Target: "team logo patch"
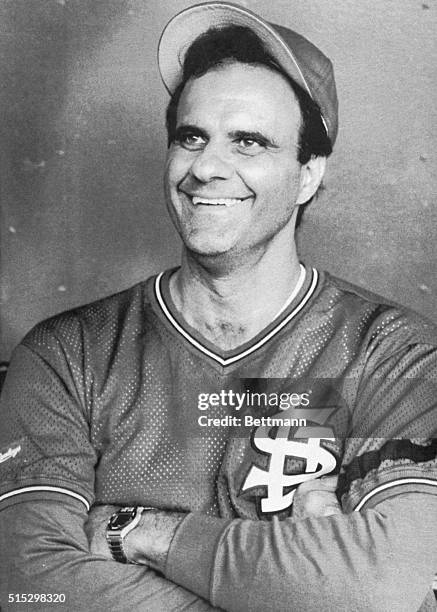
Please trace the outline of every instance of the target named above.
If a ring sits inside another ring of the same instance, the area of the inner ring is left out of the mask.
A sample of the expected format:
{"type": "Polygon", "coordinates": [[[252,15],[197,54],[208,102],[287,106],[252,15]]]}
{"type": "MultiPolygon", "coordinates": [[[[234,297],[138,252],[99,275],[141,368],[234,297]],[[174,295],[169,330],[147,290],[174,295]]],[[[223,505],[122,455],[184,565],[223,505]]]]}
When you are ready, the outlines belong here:
{"type": "Polygon", "coordinates": [[[18,446],[11,446],[4,452],[0,452],[0,463],[2,463],[8,460],[9,459],[15,458],[20,451],[21,453],[21,445],[16,445],[18,446]]]}
{"type": "Polygon", "coordinates": [[[321,427],[314,426],[300,427],[292,436],[292,427],[282,426],[273,428],[265,427],[257,427],[252,436],[251,442],[254,450],[267,458],[267,465],[265,469],[253,464],[250,468],[241,488],[242,492],[257,488],[262,487],[266,494],[261,498],[260,509],[263,514],[279,512],[291,507],[297,486],[304,482],[318,478],[334,471],[337,463],[334,455],[320,444],[322,440],[331,441],[335,440],[334,432],[331,427],[323,426],[335,409],[328,408],[308,411],[304,411],[307,417],[311,412],[311,421],[319,423],[321,427]],[[297,473],[285,473],[287,459],[294,459],[303,460],[304,470],[297,473]]]}

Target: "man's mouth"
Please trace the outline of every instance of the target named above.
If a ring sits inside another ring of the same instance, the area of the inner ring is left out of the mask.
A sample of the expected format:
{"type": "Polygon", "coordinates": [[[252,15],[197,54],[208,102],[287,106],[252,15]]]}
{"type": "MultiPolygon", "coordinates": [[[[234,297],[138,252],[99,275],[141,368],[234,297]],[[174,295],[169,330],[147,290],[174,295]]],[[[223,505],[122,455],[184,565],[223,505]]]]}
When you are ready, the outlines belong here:
{"type": "Polygon", "coordinates": [[[243,202],[246,198],[209,198],[194,196],[192,196],[191,199],[194,206],[198,206],[202,205],[207,206],[217,206],[232,207],[243,202]]]}

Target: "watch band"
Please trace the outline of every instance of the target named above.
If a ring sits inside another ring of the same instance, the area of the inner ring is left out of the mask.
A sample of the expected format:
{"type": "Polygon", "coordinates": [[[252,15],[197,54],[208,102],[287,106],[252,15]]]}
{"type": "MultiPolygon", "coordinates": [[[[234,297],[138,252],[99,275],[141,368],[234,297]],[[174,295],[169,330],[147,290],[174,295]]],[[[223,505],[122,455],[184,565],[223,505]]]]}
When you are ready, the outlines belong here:
{"type": "Polygon", "coordinates": [[[106,530],[106,539],[113,558],[116,562],[127,563],[129,562],[126,556],[123,545],[123,541],[127,534],[135,528],[138,524],[144,511],[155,510],[155,508],[138,506],[139,507],[124,507],[115,512],[109,519],[106,530]]]}

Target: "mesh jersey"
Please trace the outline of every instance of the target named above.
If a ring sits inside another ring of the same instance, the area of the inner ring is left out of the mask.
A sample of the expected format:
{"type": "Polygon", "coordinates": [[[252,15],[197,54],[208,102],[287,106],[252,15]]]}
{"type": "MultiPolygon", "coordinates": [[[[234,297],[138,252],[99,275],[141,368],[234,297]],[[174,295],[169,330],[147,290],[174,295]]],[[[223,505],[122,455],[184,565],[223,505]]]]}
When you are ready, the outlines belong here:
{"type": "Polygon", "coordinates": [[[168,286],[171,270],[115,295],[49,319],[32,330],[15,351],[2,396],[0,443],[0,505],[33,498],[44,499],[66,493],[81,500],[88,508],[92,503],[139,504],[231,517],[268,518],[273,514],[287,515],[291,512],[294,487],[305,479],[336,471],[340,472],[340,496],[345,512],[361,508],[364,504],[409,488],[431,490],[437,483],[437,415],[436,407],[437,339],[436,328],[416,315],[329,275],[308,269],[293,302],[265,329],[250,342],[231,351],[220,352],[181,319],[171,299],[168,286]],[[243,427],[245,416],[281,418],[305,414],[309,419],[308,429],[267,421],[255,427],[243,427]],[[270,403],[238,409],[229,398],[260,396],[264,392],[270,403]],[[271,398],[280,395],[299,398],[300,405],[281,411],[271,398]]]}

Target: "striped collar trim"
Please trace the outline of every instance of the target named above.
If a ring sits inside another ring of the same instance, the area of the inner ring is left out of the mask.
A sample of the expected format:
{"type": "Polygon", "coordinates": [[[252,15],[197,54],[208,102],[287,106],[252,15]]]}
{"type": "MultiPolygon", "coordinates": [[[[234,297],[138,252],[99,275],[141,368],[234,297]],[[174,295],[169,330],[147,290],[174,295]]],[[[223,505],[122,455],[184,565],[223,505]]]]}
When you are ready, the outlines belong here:
{"type": "MultiPolygon", "coordinates": [[[[236,363],[261,348],[275,336],[293,319],[301,312],[315,292],[319,281],[319,274],[315,268],[311,268],[312,277],[308,288],[296,306],[286,315],[287,309],[283,313],[283,318],[267,333],[253,344],[240,352],[229,357],[225,358],[216,353],[205,346],[195,338],[177,321],[170,311],[164,299],[162,291],[161,283],[164,272],[156,276],[154,287],[155,295],[158,303],[165,317],[174,329],[187,341],[194,347],[213,360],[222,366],[227,366],[236,363]]],[[[307,273],[304,267],[301,265],[302,270],[298,282],[294,291],[294,297],[296,297],[301,289],[305,281],[307,273]]]]}

